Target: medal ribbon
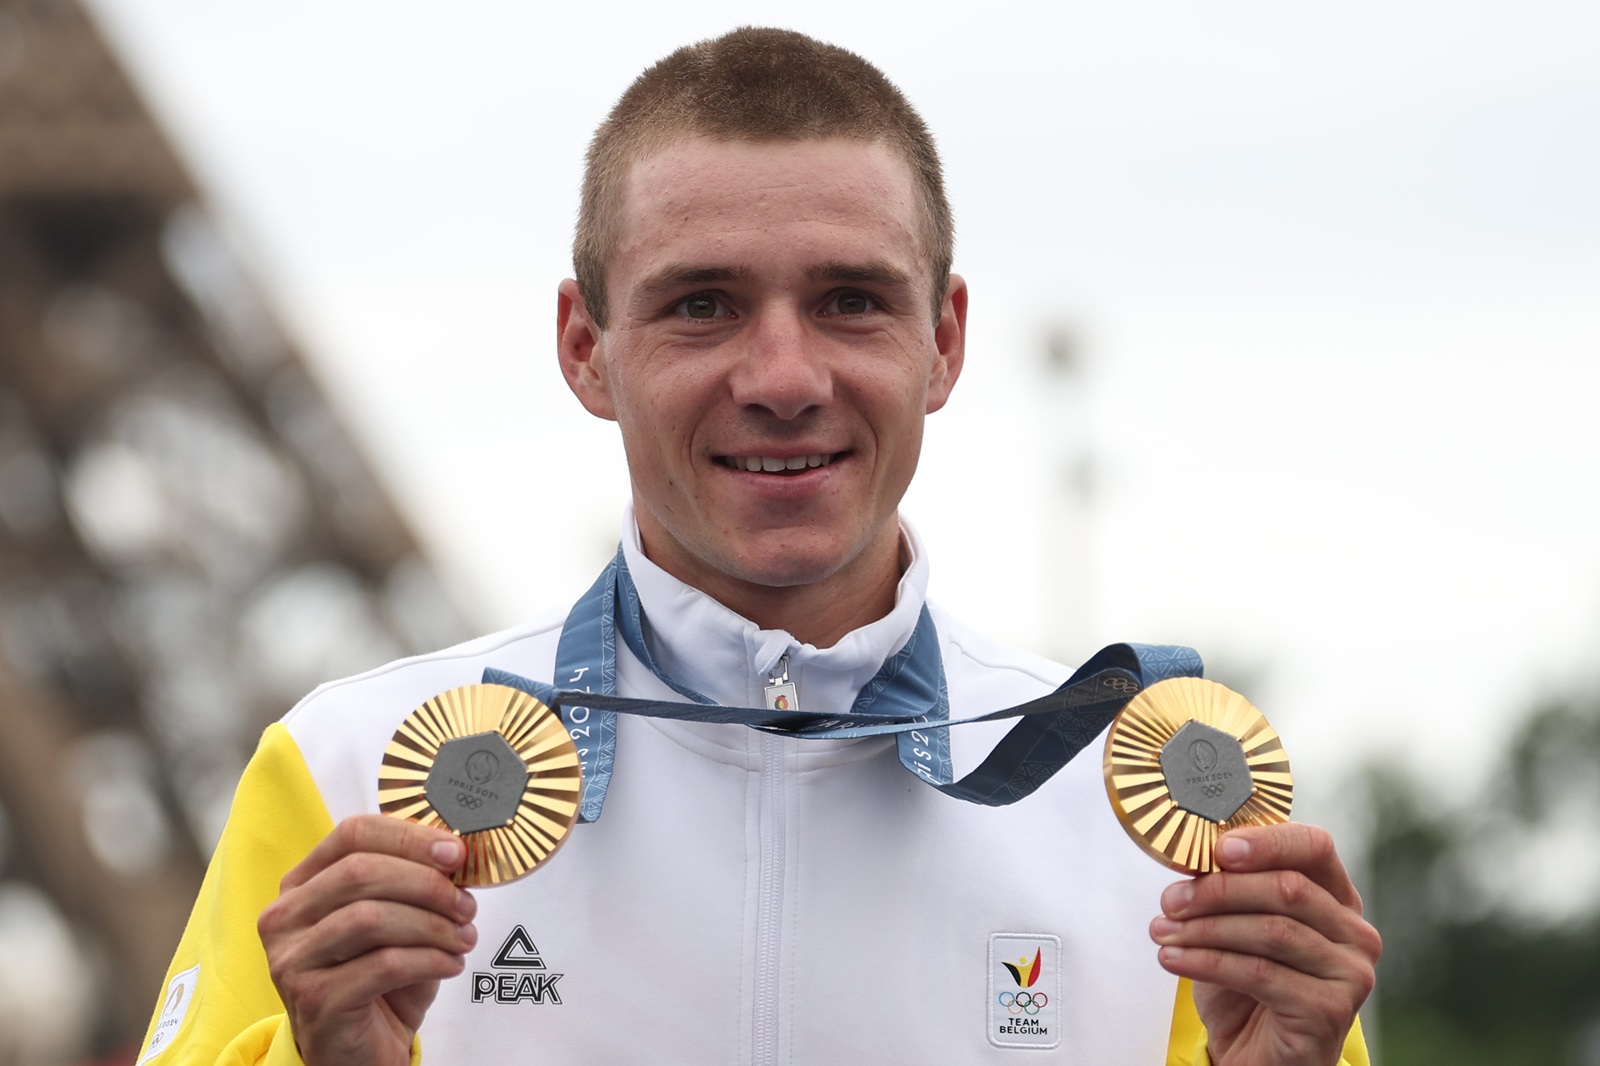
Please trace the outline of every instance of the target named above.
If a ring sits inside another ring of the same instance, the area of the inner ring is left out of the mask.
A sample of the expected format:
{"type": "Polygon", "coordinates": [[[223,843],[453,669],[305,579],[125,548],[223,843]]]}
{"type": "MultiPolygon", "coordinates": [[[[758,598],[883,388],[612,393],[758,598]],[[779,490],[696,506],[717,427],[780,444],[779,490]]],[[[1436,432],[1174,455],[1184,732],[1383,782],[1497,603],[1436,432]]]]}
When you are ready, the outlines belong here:
{"type": "Polygon", "coordinates": [[[925,605],[908,642],[882,665],[845,714],[723,706],[669,676],[648,649],[646,620],[621,550],[570,612],[558,643],[553,685],[489,667],[482,681],[518,688],[558,711],[578,750],[584,776],[579,821],[598,821],[615,759],[617,713],[686,721],[740,724],[774,734],[811,739],[847,739],[894,734],[901,764],[941,792],[971,802],[994,806],[1010,804],[1032,793],[1090,743],[1138,691],[1170,677],[1202,675],[1201,657],[1189,647],[1113,643],[1094,655],[1053,693],[1013,707],[952,720],[937,634],[925,605]],[[1013,718],[1019,719],[978,767],[959,781],[954,780],[948,731],[951,726],[1013,718]],[[616,695],[616,642],[619,631],[630,652],[687,702],[641,699],[616,695]]]}

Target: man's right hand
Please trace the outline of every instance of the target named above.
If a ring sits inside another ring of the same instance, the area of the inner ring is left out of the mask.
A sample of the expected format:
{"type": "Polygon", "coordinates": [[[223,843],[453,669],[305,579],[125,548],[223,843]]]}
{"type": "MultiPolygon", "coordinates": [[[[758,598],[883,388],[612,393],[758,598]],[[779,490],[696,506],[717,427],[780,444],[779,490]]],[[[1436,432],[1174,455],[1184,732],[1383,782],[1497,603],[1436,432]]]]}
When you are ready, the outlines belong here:
{"type": "Polygon", "coordinates": [[[264,910],[257,924],[272,978],[283,1001],[297,1046],[307,1066],[407,1066],[414,1036],[443,979],[459,974],[478,935],[471,922],[478,905],[469,893],[453,884],[449,876],[466,858],[462,840],[446,832],[382,815],[361,815],[344,820],[281,880],[280,896],[264,910]]]}

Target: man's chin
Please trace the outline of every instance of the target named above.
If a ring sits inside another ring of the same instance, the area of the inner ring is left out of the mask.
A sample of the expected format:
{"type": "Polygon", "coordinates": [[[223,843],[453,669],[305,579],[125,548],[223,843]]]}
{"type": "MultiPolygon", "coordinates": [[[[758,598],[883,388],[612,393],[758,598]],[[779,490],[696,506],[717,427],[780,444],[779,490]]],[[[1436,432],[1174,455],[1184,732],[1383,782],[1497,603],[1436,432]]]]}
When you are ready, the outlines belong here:
{"type": "Polygon", "coordinates": [[[850,582],[874,583],[890,570],[899,571],[899,533],[897,520],[872,532],[858,528],[833,529],[826,525],[747,532],[736,540],[726,573],[748,583],[778,590],[850,582]]]}
{"type": "Polygon", "coordinates": [[[796,554],[767,561],[758,566],[750,566],[747,559],[728,575],[742,583],[759,588],[768,588],[777,593],[825,584],[837,576],[844,567],[844,560],[833,556],[813,557],[796,554]]]}
{"type": "Polygon", "coordinates": [[[771,589],[775,594],[830,583],[852,569],[852,563],[859,563],[861,553],[857,545],[843,545],[813,536],[798,544],[793,537],[763,537],[757,536],[740,542],[733,552],[726,554],[718,568],[726,578],[755,589],[771,589]]]}
{"type": "Polygon", "coordinates": [[[743,601],[766,594],[784,600],[805,589],[837,586],[836,595],[848,595],[851,584],[878,585],[889,570],[898,571],[898,526],[893,524],[890,534],[884,538],[855,527],[835,529],[832,524],[789,525],[773,528],[723,528],[723,535],[676,539],[663,528],[658,536],[641,521],[646,556],[680,580],[720,598],[731,594],[743,601]]]}

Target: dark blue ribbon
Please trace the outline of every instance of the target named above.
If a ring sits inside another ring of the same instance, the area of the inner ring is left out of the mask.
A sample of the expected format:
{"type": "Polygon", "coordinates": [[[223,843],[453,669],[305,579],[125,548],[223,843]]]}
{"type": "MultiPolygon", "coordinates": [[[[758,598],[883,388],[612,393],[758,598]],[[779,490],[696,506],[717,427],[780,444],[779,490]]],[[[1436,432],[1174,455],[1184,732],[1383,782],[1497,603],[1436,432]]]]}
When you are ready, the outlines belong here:
{"type": "Polygon", "coordinates": [[[1014,707],[952,720],[937,634],[926,606],[908,643],[886,661],[846,713],[723,706],[669,676],[650,651],[639,597],[620,551],[570,613],[557,648],[554,685],[491,668],[484,671],[483,681],[519,688],[559,711],[577,746],[584,776],[579,820],[596,821],[600,815],[615,756],[615,714],[743,725],[776,734],[815,739],[844,739],[895,734],[901,763],[939,791],[971,802],[996,806],[1012,803],[1032,793],[1098,736],[1134,694],[1172,676],[1201,676],[1202,662],[1194,649],[1169,645],[1113,644],[1096,653],[1053,693],[1014,707]],[[1012,718],[1020,719],[976,769],[958,781],[953,780],[948,731],[951,726],[1012,718]],[[616,638],[619,630],[630,651],[660,679],[689,702],[647,700],[616,695],[616,638]]]}

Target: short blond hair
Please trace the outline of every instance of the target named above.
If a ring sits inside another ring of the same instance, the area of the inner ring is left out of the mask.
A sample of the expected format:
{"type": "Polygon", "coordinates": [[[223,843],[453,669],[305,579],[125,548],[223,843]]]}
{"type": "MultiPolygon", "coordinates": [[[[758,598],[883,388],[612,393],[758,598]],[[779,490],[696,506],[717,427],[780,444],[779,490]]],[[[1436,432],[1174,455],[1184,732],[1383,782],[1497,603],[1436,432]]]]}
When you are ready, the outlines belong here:
{"type": "Polygon", "coordinates": [[[618,221],[629,172],[635,163],[689,137],[762,142],[841,138],[885,144],[909,165],[920,192],[924,251],[932,267],[934,320],[939,318],[953,257],[953,220],[944,189],[941,164],[930,132],[902,93],[874,65],[846,50],[789,30],[747,27],[679,49],[643,72],[626,91],[594,135],[588,151],[573,252],[575,276],[592,321],[604,329],[610,316],[604,274],[619,241],[618,221]]]}

